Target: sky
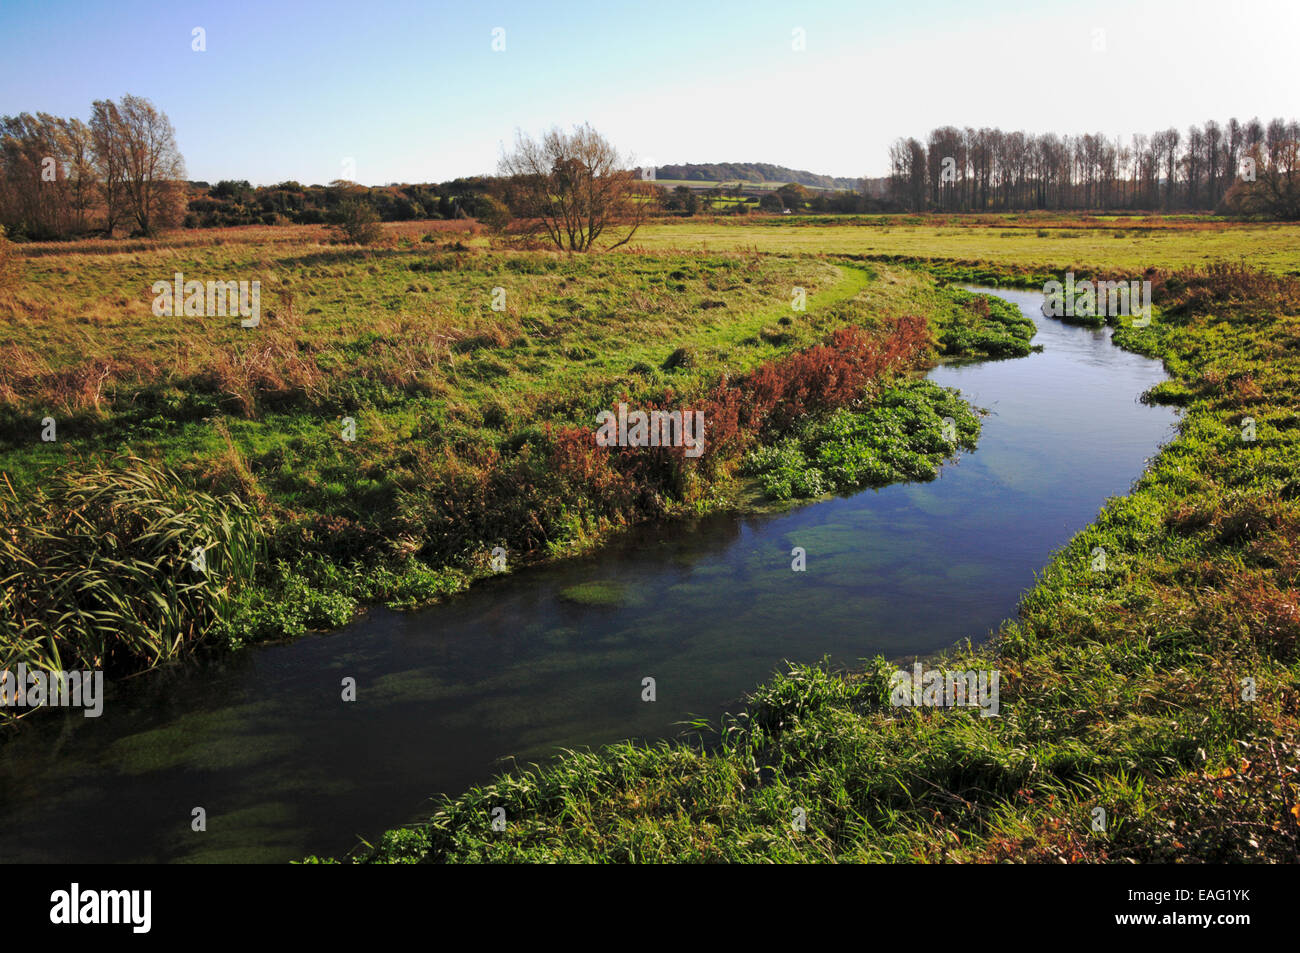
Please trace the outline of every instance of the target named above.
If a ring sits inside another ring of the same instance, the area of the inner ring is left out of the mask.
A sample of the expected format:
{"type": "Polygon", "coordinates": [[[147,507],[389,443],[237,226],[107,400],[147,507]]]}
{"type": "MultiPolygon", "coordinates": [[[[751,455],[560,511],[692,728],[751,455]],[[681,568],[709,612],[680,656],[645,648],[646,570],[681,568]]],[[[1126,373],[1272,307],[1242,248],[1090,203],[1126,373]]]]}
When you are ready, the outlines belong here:
{"type": "Polygon", "coordinates": [[[94,99],[145,96],[170,117],[191,180],[321,183],[344,177],[369,185],[436,181],[491,172],[519,129],[534,136],[551,127],[589,122],[638,166],[686,162],[767,162],[841,177],[886,175],[890,143],[946,125],[1121,136],[1230,119],[1300,115],[1300,0],[1073,2],[1069,0],[939,0],[763,2],[440,2],[409,0],[222,0],[218,2],[0,0],[0,115],[39,111],[88,119],[94,99]],[[194,50],[198,28],[206,49],[194,50]]]}

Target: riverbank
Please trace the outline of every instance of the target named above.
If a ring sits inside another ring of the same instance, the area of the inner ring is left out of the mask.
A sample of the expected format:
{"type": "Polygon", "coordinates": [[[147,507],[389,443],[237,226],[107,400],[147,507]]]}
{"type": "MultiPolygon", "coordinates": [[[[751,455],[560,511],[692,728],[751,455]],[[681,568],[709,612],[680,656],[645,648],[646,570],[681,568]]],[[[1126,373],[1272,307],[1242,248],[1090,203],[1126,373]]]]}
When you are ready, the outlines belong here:
{"type": "Polygon", "coordinates": [[[394,831],[355,858],[364,862],[556,861],[769,861],[1295,862],[1300,824],[1300,592],[1300,390],[1300,288],[1294,280],[1224,266],[1198,272],[1163,272],[1152,275],[1159,318],[1146,328],[1118,327],[1114,344],[1163,360],[1172,378],[1143,399],[1178,404],[1184,414],[1178,437],[1161,451],[1128,495],[1109,501],[1096,521],[1059,552],[990,645],[953,649],[940,664],[946,670],[999,673],[1000,713],[891,705],[890,665],[879,659],[866,672],[835,673],[822,666],[799,667],[757,689],[745,711],[701,732],[711,743],[626,744],[562,758],[544,768],[518,771],[444,801],[426,823],[394,831]],[[505,829],[491,827],[497,809],[505,829]]]}

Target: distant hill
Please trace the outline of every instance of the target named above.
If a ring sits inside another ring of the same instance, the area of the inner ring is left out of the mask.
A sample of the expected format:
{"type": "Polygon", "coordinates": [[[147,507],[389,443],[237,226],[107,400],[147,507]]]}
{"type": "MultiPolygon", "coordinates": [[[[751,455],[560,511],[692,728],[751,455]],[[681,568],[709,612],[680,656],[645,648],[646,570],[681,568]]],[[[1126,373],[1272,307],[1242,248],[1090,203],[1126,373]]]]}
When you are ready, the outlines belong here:
{"type": "Polygon", "coordinates": [[[861,188],[861,180],[857,178],[827,176],[766,163],[689,163],[657,166],[655,175],[659,179],[690,181],[725,182],[741,180],[749,182],[796,183],[813,188],[857,190],[861,188]]]}

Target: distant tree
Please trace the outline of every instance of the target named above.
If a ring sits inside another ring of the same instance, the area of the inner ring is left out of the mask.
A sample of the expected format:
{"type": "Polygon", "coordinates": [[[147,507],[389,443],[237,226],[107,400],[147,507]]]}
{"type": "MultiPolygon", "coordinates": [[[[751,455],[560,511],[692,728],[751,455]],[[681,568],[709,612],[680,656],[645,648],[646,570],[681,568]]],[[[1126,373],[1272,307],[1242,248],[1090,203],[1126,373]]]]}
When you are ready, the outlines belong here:
{"type": "Polygon", "coordinates": [[[221,180],[211,189],[211,193],[214,197],[231,200],[240,204],[247,204],[252,201],[254,191],[250,183],[246,180],[221,180]]]}
{"type": "Polygon", "coordinates": [[[96,200],[96,171],[91,158],[90,130],[78,119],[64,119],[44,113],[33,115],[24,113],[14,117],[0,117],[0,223],[8,224],[11,234],[37,238],[63,238],[86,231],[90,212],[96,200]]]}
{"type": "Polygon", "coordinates": [[[92,133],[88,125],[79,119],[60,120],[60,145],[65,168],[65,182],[68,192],[68,208],[71,215],[72,232],[79,233],[85,232],[89,225],[89,216],[97,201],[98,173],[94,161],[92,133]]]}
{"type": "Polygon", "coordinates": [[[783,211],[785,207],[781,195],[774,191],[769,191],[764,193],[759,202],[759,207],[761,210],[779,212],[783,211]]]}
{"type": "Polygon", "coordinates": [[[351,243],[360,244],[370,244],[378,240],[382,232],[379,215],[370,203],[360,196],[352,195],[342,199],[337,206],[331,218],[332,224],[341,236],[351,243]]]}
{"type": "Polygon", "coordinates": [[[1166,208],[1174,208],[1175,172],[1177,165],[1177,152],[1181,137],[1179,131],[1175,128],[1171,128],[1157,135],[1164,156],[1166,172],[1166,208]]]}
{"type": "MultiPolygon", "coordinates": [[[[925,146],[914,138],[897,140],[890,150],[891,173],[890,180],[890,195],[898,202],[913,211],[923,211],[926,200],[926,166],[927,160],[925,146]]],[[[976,182],[981,181],[981,168],[987,168],[980,160],[988,154],[982,138],[970,135],[971,143],[968,147],[968,153],[972,155],[972,161],[976,182]]]]}
{"type": "Polygon", "coordinates": [[[615,229],[622,235],[607,248],[615,248],[629,241],[643,222],[651,205],[651,184],[640,182],[638,172],[611,144],[587,124],[566,133],[554,127],[538,142],[517,132],[514,150],[500,160],[499,172],[506,178],[504,194],[513,214],[543,231],[558,248],[568,251],[590,251],[607,230],[615,229]]]}
{"type": "Polygon", "coordinates": [[[1300,220],[1300,124],[1293,122],[1276,131],[1268,145],[1258,143],[1248,150],[1247,156],[1255,165],[1254,181],[1240,179],[1233,184],[1223,200],[1227,210],[1237,215],[1293,220],[1300,220]]]}
{"type": "Polygon", "coordinates": [[[809,190],[801,184],[795,183],[788,183],[778,188],[777,192],[786,208],[795,209],[802,209],[807,203],[810,196],[809,190]]]}

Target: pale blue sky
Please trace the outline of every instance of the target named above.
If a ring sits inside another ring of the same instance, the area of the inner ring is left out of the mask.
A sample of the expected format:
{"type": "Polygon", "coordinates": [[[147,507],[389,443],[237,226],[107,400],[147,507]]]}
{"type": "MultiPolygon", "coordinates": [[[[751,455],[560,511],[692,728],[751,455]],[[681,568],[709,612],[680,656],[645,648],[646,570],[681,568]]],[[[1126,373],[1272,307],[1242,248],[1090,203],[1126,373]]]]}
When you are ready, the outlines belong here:
{"type": "Polygon", "coordinates": [[[0,114],[41,111],[87,118],[92,100],[130,92],[148,97],[172,118],[191,179],[324,182],[343,176],[349,158],[360,182],[434,181],[491,170],[517,127],[529,132],[587,121],[642,162],[764,161],[843,176],[884,174],[890,141],[946,124],[1121,135],[1238,116],[1296,116],[1300,94],[1294,53],[1300,40],[1300,0],[1093,2],[998,0],[875,2],[544,2],[454,3],[407,0],[291,2],[201,2],[0,0],[0,114]],[[206,29],[207,52],[192,51],[192,28],[206,29]],[[492,51],[492,29],[505,29],[505,52],[492,51]],[[804,30],[805,50],[792,50],[794,29],[804,30]],[[1104,30],[1104,50],[1095,50],[1096,30],[1104,30]]]}

